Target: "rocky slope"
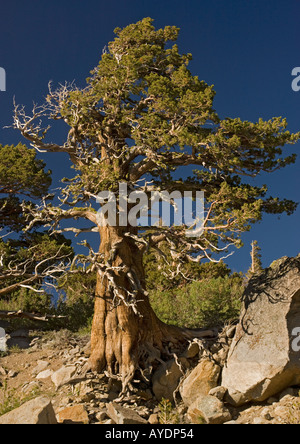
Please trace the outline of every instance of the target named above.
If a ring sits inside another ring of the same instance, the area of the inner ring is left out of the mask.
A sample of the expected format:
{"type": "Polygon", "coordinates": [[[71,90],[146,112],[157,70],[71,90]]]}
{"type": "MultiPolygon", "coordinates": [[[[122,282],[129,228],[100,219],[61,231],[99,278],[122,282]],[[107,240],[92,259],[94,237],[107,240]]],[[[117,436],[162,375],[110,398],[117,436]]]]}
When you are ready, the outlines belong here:
{"type": "MultiPolygon", "coordinates": [[[[0,358],[0,411],[2,415],[9,411],[17,411],[16,408],[25,403],[28,420],[32,420],[32,410],[27,406],[31,399],[42,399],[37,408],[45,409],[45,397],[50,401],[57,421],[61,423],[106,424],[131,424],[186,423],[205,422],[204,416],[208,414],[207,422],[214,423],[214,417],[222,418],[216,423],[257,424],[277,424],[300,423],[300,401],[297,388],[290,388],[264,402],[240,407],[234,407],[221,401],[219,406],[209,405],[210,398],[223,400],[225,392],[215,387],[218,379],[207,358],[200,360],[200,364],[188,372],[189,378],[179,375],[178,384],[181,379],[181,387],[177,396],[177,405],[170,409],[170,405],[156,398],[152,388],[139,381],[133,382],[133,391],[125,398],[119,400],[120,385],[118,381],[109,381],[105,374],[97,375],[89,371],[84,375],[83,370],[89,354],[89,337],[72,336],[70,332],[63,331],[55,334],[37,337],[30,332],[27,338],[31,340],[31,346],[25,350],[14,350],[0,358]],[[199,391],[205,385],[204,392],[210,394],[203,397],[202,411],[195,414],[189,405],[193,405],[194,400],[189,398],[197,371],[199,377],[197,382],[199,391]]],[[[224,332],[219,338],[218,343],[214,344],[215,355],[224,355],[228,346],[224,332]]],[[[191,362],[198,358],[199,348],[194,345],[187,350],[185,359],[191,362]]],[[[0,423],[8,423],[20,420],[19,414],[11,417],[9,413],[0,417],[0,423]]],[[[169,377],[170,384],[174,383],[174,370],[169,377]]],[[[166,382],[165,386],[169,388],[167,373],[163,374],[166,382]]],[[[22,423],[27,422],[23,414],[22,423]]]]}

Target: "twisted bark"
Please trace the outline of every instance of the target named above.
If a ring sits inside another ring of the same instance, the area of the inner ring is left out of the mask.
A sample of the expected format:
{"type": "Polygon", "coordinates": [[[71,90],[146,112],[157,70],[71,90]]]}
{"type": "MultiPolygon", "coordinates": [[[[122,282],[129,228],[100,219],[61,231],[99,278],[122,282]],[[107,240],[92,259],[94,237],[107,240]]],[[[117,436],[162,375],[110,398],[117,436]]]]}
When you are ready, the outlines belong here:
{"type": "Polygon", "coordinates": [[[130,238],[124,236],[125,229],[107,226],[100,229],[101,238],[100,253],[104,254],[108,272],[98,272],[96,290],[95,307],[91,338],[91,352],[90,363],[93,370],[99,372],[106,369],[111,376],[117,375],[121,378],[124,391],[133,377],[136,370],[140,369],[142,374],[153,366],[155,360],[160,361],[167,354],[165,346],[170,342],[174,344],[185,343],[190,339],[207,335],[213,335],[212,331],[198,332],[167,325],[160,321],[151,307],[145,287],[145,280],[143,264],[143,250],[130,238]]]}

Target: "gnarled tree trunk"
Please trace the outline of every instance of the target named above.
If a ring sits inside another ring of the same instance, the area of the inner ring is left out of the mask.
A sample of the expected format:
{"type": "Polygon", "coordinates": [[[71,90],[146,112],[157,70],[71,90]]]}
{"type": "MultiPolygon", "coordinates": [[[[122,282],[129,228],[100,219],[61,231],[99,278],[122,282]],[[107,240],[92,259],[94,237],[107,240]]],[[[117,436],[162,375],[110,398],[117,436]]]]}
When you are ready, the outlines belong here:
{"type": "Polygon", "coordinates": [[[142,372],[152,366],[154,359],[160,359],[165,351],[164,344],[171,342],[176,344],[185,342],[193,336],[198,336],[190,331],[167,325],[160,321],[155,314],[150,304],[145,288],[145,279],[142,259],[144,250],[131,238],[123,234],[129,229],[107,226],[100,228],[101,243],[99,252],[104,256],[106,263],[106,271],[99,271],[97,278],[94,319],[92,327],[90,364],[94,371],[100,372],[107,368],[110,375],[120,375],[124,390],[134,375],[138,367],[142,372]]]}

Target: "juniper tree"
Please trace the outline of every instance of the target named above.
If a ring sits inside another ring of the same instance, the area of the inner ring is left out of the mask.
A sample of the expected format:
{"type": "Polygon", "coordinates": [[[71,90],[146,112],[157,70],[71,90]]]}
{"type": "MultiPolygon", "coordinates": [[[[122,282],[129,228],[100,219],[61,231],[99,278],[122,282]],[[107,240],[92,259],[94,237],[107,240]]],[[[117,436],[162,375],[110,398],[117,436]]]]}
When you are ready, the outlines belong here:
{"type": "MultiPolygon", "coordinates": [[[[197,333],[166,325],[157,318],[150,305],[145,284],[143,253],[151,248],[159,249],[160,241],[168,243],[173,260],[180,264],[189,261],[216,260],[227,255],[229,246],[241,246],[241,234],[262,217],[263,212],[292,214],[296,206],[291,200],[268,197],[267,186],[250,185],[248,178],[254,178],[261,173],[270,173],[295,162],[295,155],[283,155],[283,146],[298,142],[300,134],[291,134],[287,129],[287,121],[279,117],[255,122],[243,121],[239,118],[220,118],[214,108],[215,90],[190,71],[191,54],[181,54],[176,44],[179,28],[171,26],[155,30],[152,19],[146,18],[123,29],[115,28],[115,38],[104,50],[98,65],[91,73],[83,89],[67,83],[54,90],[51,84],[46,102],[28,114],[23,106],[14,106],[14,125],[35,149],[43,152],[68,153],[76,172],[74,177],[64,180],[60,205],[48,204],[30,211],[35,222],[53,223],[53,229],[60,230],[59,221],[83,218],[89,221],[91,230],[100,233],[100,251],[89,250],[89,259],[97,273],[94,319],[92,330],[90,363],[93,369],[121,376],[124,390],[139,368],[143,376],[157,359],[163,359],[173,352],[166,347],[170,342],[176,347],[197,333]],[[181,191],[203,190],[205,194],[205,213],[201,236],[196,238],[186,237],[184,226],[159,226],[141,230],[128,224],[124,226],[99,223],[94,200],[101,191],[118,192],[120,182],[126,184],[129,190],[139,190],[149,194],[152,190],[181,191]],[[69,129],[64,144],[51,143],[48,132],[50,128],[40,123],[44,118],[64,121],[69,129]],[[178,172],[182,166],[190,171],[189,177],[181,179],[178,172]]],[[[69,230],[80,233],[78,226],[70,226],[69,230]]]]}

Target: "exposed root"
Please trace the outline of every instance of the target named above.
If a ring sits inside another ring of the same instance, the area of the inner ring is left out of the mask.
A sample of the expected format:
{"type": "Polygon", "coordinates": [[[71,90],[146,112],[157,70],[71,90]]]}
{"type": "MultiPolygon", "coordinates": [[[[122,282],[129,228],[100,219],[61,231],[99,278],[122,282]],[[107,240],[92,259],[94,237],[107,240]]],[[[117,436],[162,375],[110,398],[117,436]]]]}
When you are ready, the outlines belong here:
{"type": "Polygon", "coordinates": [[[158,319],[150,304],[148,294],[145,290],[145,281],[142,256],[143,252],[131,238],[124,238],[124,234],[112,227],[102,227],[100,253],[103,261],[98,263],[98,268],[95,307],[91,339],[91,352],[90,363],[93,370],[97,372],[106,371],[109,378],[119,379],[122,384],[121,397],[129,389],[137,371],[139,371],[141,378],[149,384],[151,375],[160,364],[174,357],[174,353],[179,356],[187,347],[190,342],[196,339],[214,338],[218,333],[214,330],[195,330],[166,325],[158,319]]]}

